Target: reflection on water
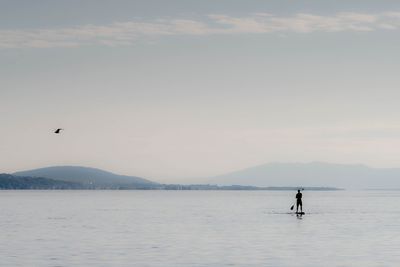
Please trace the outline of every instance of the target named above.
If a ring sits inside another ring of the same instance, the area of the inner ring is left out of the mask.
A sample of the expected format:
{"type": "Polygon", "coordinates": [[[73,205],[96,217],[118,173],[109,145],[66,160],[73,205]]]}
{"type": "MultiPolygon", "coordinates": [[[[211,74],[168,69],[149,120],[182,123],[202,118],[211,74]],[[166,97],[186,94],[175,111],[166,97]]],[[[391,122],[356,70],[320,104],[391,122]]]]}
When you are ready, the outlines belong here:
{"type": "Polygon", "coordinates": [[[400,261],[400,209],[399,205],[400,191],[376,191],[304,192],[303,197],[305,215],[297,216],[290,210],[296,192],[196,191],[0,191],[0,225],[1,233],[0,252],[1,266],[195,266],[379,266],[396,266],[400,261]]]}

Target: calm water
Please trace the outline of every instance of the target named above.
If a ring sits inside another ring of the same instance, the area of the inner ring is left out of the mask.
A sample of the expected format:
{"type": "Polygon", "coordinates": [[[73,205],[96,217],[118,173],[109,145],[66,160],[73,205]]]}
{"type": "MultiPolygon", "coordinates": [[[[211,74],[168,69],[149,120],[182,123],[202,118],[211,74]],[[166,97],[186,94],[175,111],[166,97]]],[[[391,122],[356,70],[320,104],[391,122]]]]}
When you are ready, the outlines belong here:
{"type": "Polygon", "coordinates": [[[306,215],[301,218],[288,214],[289,208],[293,203],[295,192],[181,191],[0,191],[0,266],[184,266],[355,266],[398,266],[400,259],[400,192],[392,191],[303,192],[306,215]]]}

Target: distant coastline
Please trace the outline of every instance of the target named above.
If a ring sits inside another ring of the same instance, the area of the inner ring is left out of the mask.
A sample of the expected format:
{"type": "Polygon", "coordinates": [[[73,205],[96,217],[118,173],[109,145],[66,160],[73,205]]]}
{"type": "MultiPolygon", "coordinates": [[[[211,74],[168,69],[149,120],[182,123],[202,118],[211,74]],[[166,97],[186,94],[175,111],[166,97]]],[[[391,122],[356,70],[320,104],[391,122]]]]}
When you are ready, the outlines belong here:
{"type": "Polygon", "coordinates": [[[226,191],[293,191],[301,188],[305,190],[314,191],[332,191],[343,190],[343,189],[332,187],[299,187],[295,186],[291,187],[283,186],[285,187],[261,187],[237,185],[223,185],[225,186],[206,184],[195,184],[191,185],[171,184],[159,184],[153,183],[137,185],[139,184],[107,184],[97,185],[66,181],[52,179],[41,177],[35,177],[17,176],[9,174],[0,174],[0,190],[177,190],[175,191],[182,190],[188,191],[203,190],[226,191]]]}
{"type": "Polygon", "coordinates": [[[247,186],[239,185],[219,185],[201,184],[196,185],[164,185],[164,190],[219,190],[224,191],[222,190],[230,191],[228,190],[247,191],[292,191],[300,189],[311,191],[339,191],[345,189],[333,187],[311,187],[289,186],[285,186],[279,187],[275,186],[267,187],[247,186]]]}

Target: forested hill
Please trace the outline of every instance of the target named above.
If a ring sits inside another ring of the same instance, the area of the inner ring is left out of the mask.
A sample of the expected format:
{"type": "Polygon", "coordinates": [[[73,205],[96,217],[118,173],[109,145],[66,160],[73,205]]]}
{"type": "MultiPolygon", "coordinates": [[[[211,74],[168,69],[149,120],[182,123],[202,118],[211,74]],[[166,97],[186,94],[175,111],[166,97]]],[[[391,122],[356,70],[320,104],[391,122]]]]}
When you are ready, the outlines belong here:
{"type": "Polygon", "coordinates": [[[66,181],[60,181],[46,178],[36,177],[21,177],[8,174],[0,174],[0,190],[25,189],[84,189],[83,185],[79,183],[70,182],[66,181]]]}

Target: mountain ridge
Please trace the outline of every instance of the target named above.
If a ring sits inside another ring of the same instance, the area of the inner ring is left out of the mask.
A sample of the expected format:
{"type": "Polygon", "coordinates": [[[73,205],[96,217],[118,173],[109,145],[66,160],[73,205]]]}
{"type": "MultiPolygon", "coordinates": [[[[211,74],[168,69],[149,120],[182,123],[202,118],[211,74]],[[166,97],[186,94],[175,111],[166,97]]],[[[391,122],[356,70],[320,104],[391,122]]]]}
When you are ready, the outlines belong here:
{"type": "Polygon", "coordinates": [[[349,164],[329,163],[317,161],[306,163],[282,163],[276,162],[263,164],[211,177],[207,182],[223,185],[227,184],[231,184],[259,186],[290,186],[294,184],[304,186],[328,186],[351,189],[384,188],[389,188],[393,187],[400,188],[400,168],[373,168],[363,164],[349,164]]]}
{"type": "MultiPolygon", "coordinates": [[[[230,185],[264,187],[291,187],[295,186],[304,187],[326,187],[352,189],[381,189],[400,188],[400,168],[375,168],[362,164],[349,164],[329,163],[317,161],[306,163],[288,163],[276,162],[259,165],[224,174],[202,179],[201,184],[217,185],[226,186],[230,185]]],[[[39,177],[63,181],[79,183],[96,188],[153,188],[174,187],[171,185],[164,185],[139,177],[133,176],[121,175],[91,167],[75,166],[52,166],[32,170],[15,172],[13,175],[20,176],[39,177]]]]}
{"type": "Polygon", "coordinates": [[[88,185],[98,186],[121,185],[136,185],[140,186],[147,185],[154,185],[158,183],[139,177],[133,176],[121,175],[99,169],[90,167],[76,166],[67,165],[63,166],[53,166],[34,169],[23,171],[19,171],[12,174],[16,176],[21,176],[40,177],[57,180],[64,181],[72,182],[76,182],[88,185]]]}

